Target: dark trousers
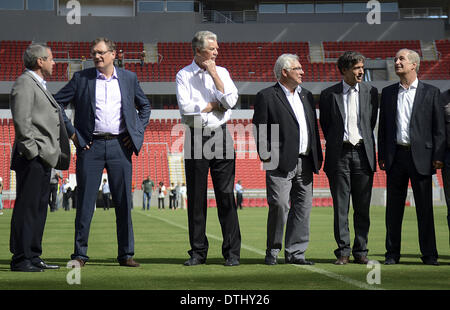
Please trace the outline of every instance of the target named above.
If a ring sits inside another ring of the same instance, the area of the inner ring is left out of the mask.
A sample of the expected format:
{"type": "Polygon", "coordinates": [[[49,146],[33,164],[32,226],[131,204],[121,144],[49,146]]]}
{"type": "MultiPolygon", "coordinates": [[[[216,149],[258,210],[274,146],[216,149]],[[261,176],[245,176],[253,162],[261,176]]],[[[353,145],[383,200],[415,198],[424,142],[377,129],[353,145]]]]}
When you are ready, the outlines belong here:
{"type": "Polygon", "coordinates": [[[443,169],[442,168],[442,173],[444,189],[445,196],[447,208],[447,221],[449,230],[450,232],[450,150],[448,149],[447,148],[446,154],[445,165],[443,169]]]}
{"type": "Polygon", "coordinates": [[[236,204],[238,208],[242,209],[243,195],[242,193],[236,193],[236,204]]]}
{"type": "Polygon", "coordinates": [[[103,193],[102,195],[104,206],[104,210],[109,210],[110,206],[110,193],[103,193]]]}
{"type": "MultiPolygon", "coordinates": [[[[209,244],[206,235],[207,201],[207,196],[208,174],[210,171],[214,189],[217,205],[218,216],[222,231],[223,238],[222,249],[222,254],[225,259],[232,258],[240,258],[241,237],[234,195],[235,165],[234,152],[231,159],[226,158],[225,149],[221,152],[221,156],[215,156],[210,159],[205,158],[205,154],[202,154],[201,158],[197,158],[194,153],[194,147],[204,147],[206,142],[207,144],[210,136],[203,136],[199,139],[200,143],[194,146],[194,129],[190,133],[186,131],[186,140],[191,139],[190,160],[185,154],[185,164],[187,192],[189,237],[191,249],[188,253],[191,257],[195,257],[206,261],[209,244]]],[[[225,138],[229,134],[225,126],[218,129],[223,134],[222,147],[229,143],[233,143],[231,137],[225,138]]],[[[212,147],[213,152],[220,145],[212,147]]]]}
{"type": "Polygon", "coordinates": [[[349,256],[351,251],[353,256],[359,258],[367,255],[368,250],[367,247],[370,222],[369,212],[373,181],[373,172],[370,167],[363,144],[358,144],[356,147],[344,142],[341,155],[336,170],[331,174],[327,174],[329,180],[331,193],[333,198],[334,224],[334,236],[338,247],[334,252],[336,257],[349,256]],[[354,211],[353,218],[355,236],[352,250],[350,244],[350,233],[348,223],[348,219],[350,203],[350,195],[351,197],[354,211]]]}
{"type": "Polygon", "coordinates": [[[165,207],[165,205],[164,198],[159,198],[158,196],[158,209],[164,209],[165,207]]]}
{"type": "Polygon", "coordinates": [[[392,258],[399,261],[400,256],[402,223],[409,180],[410,180],[414,196],[416,213],[418,224],[420,249],[423,257],[438,257],[436,246],[434,220],[432,198],[432,175],[420,175],[415,168],[410,150],[398,146],[394,161],[391,168],[387,173],[387,194],[386,217],[386,258],[392,258]]]}
{"type": "Polygon", "coordinates": [[[174,195],[170,196],[169,194],[169,209],[176,209],[177,205],[176,207],[176,196],[174,195]]]}
{"type": "Polygon", "coordinates": [[[37,157],[29,161],[23,157],[20,157],[16,160],[14,169],[16,172],[16,191],[17,195],[11,221],[10,246],[10,250],[13,255],[11,264],[19,263],[24,260],[34,261],[38,261],[42,253],[42,238],[47,215],[50,179],[51,168],[48,167],[37,157]]]}
{"type": "Polygon", "coordinates": [[[49,199],[50,211],[53,212],[57,210],[56,204],[57,200],[57,195],[58,185],[57,183],[55,184],[50,184],[49,199]]]}
{"type": "Polygon", "coordinates": [[[87,256],[89,232],[99,187],[101,181],[103,169],[106,168],[112,196],[115,206],[116,226],[118,245],[118,260],[128,259],[134,255],[134,238],[131,215],[132,195],[131,189],[132,179],[132,160],[131,162],[132,151],[126,148],[120,138],[109,140],[95,139],[89,150],[77,150],[76,174],[77,180],[77,202],[75,224],[75,237],[74,252],[71,259],[80,258],[87,261],[89,257],[87,256]]]}

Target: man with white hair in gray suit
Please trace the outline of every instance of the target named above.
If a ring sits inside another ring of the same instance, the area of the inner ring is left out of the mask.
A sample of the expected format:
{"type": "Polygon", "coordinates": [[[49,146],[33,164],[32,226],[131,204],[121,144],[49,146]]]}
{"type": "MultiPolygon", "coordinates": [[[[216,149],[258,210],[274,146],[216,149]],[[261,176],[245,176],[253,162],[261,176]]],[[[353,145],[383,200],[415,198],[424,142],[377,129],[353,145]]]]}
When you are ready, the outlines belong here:
{"type": "Polygon", "coordinates": [[[58,269],[59,266],[46,264],[40,257],[42,253],[42,238],[47,214],[51,169],[68,169],[70,161],[70,149],[68,137],[63,121],[60,107],[47,89],[45,79],[51,76],[54,63],[52,53],[49,47],[39,44],[31,44],[24,53],[23,59],[26,69],[13,85],[10,98],[10,102],[15,131],[15,140],[12,153],[11,169],[16,171],[17,194],[11,221],[10,250],[13,255],[10,266],[12,271],[37,272],[47,269],[58,269]]]}

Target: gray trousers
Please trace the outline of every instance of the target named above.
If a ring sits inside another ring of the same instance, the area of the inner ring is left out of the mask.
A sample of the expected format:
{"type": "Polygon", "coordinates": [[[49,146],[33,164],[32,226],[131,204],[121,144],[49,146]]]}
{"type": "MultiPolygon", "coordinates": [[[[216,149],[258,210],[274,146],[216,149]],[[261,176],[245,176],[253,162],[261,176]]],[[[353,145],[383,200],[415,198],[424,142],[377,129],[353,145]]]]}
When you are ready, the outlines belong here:
{"type": "Polygon", "coordinates": [[[310,214],[312,206],[313,186],[313,180],[312,163],[310,157],[299,157],[296,168],[288,173],[283,173],[278,170],[270,170],[266,171],[267,200],[269,205],[269,209],[267,225],[267,243],[266,256],[270,256],[276,258],[281,250],[283,241],[284,229],[286,224],[285,249],[285,260],[288,262],[294,259],[304,259],[306,250],[309,242],[310,218],[310,214]]]}

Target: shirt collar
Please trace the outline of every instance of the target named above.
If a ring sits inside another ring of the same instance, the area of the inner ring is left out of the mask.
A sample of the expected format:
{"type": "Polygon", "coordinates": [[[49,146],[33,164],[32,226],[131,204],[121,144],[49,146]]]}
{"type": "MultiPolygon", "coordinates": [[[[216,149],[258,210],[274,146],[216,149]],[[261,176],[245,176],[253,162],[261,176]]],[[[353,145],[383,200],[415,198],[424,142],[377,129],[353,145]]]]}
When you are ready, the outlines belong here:
{"type": "Polygon", "coordinates": [[[195,61],[194,59],[191,65],[192,67],[192,71],[194,74],[195,75],[205,72],[205,70],[204,70],[198,66],[196,62],[195,61]]]}
{"type": "MultiPolygon", "coordinates": [[[[349,92],[350,88],[351,88],[353,87],[348,84],[343,80],[342,82],[343,84],[343,93],[345,94],[349,92]]],[[[359,91],[359,83],[356,83],[356,85],[354,87],[358,93],[359,91]]]]}
{"type": "Polygon", "coordinates": [[[410,85],[408,89],[404,88],[404,87],[399,81],[399,88],[402,90],[406,90],[410,89],[414,88],[412,89],[417,89],[418,85],[418,81],[417,77],[411,85],[410,85]]]}
{"type": "MultiPolygon", "coordinates": [[[[105,75],[97,69],[96,68],[97,78],[98,79],[100,79],[107,80],[105,75]]],[[[114,69],[113,74],[109,80],[114,79],[112,78],[118,79],[118,77],[117,72],[115,66],[114,69]]]]}
{"type": "Polygon", "coordinates": [[[48,83],[40,76],[35,72],[31,70],[27,69],[27,71],[29,71],[38,81],[39,82],[40,82],[42,86],[46,89],[46,85],[48,83]]]}
{"type": "MultiPolygon", "coordinates": [[[[285,92],[286,96],[291,96],[292,94],[283,84],[278,81],[279,84],[283,90],[285,92]]],[[[301,91],[302,90],[300,85],[298,85],[295,90],[295,92],[296,92],[300,93],[301,91]]]]}

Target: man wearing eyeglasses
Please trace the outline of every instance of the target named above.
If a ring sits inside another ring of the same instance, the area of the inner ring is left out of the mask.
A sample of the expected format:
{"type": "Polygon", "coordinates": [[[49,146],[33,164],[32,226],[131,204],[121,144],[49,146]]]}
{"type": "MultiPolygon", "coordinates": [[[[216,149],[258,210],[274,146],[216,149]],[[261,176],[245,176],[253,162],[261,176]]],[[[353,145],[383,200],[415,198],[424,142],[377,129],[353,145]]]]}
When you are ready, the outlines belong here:
{"type": "Polygon", "coordinates": [[[95,67],[76,72],[70,82],[56,94],[55,98],[62,107],[73,104],[75,116],[73,125],[64,113],[64,120],[69,135],[76,147],[77,151],[76,173],[78,190],[75,225],[75,237],[74,252],[71,257],[82,266],[90,259],[87,255],[89,231],[103,170],[106,167],[117,220],[118,260],[121,266],[137,267],[140,265],[133,259],[134,253],[134,237],[131,216],[132,194],[131,190],[132,182],[132,153],[138,154],[143,142],[145,128],[148,123],[150,115],[150,104],[139,85],[136,74],[113,65],[116,54],[115,43],[106,38],[98,38],[91,43],[91,54],[95,67]]]}
{"type": "Polygon", "coordinates": [[[378,92],[376,88],[362,81],[364,74],[364,66],[365,58],[362,54],[352,51],[348,51],[339,57],[337,65],[343,77],[342,81],[322,91],[320,97],[320,122],[326,142],[326,149],[324,170],[327,175],[333,200],[334,222],[334,235],[337,245],[334,253],[337,258],[335,265],[347,265],[351,253],[354,258],[354,263],[367,264],[368,260],[367,255],[368,251],[367,247],[370,222],[369,213],[374,173],[376,169],[375,146],[373,131],[377,120],[378,106],[378,92]],[[348,222],[350,203],[351,196],[354,213],[353,217],[354,235],[353,247],[351,246],[350,233],[348,222]]]}
{"type": "Polygon", "coordinates": [[[322,154],[313,97],[309,91],[299,86],[302,82],[304,72],[297,55],[283,54],[277,60],[274,67],[274,72],[278,82],[274,85],[260,91],[256,97],[253,120],[255,127],[254,137],[258,147],[258,152],[266,172],[267,199],[269,206],[267,225],[267,242],[265,264],[270,265],[276,265],[278,255],[282,248],[283,242],[284,229],[286,225],[285,248],[285,262],[290,264],[311,265],[315,263],[305,259],[305,254],[309,241],[309,222],[312,205],[313,185],[313,173],[318,173],[322,162],[322,154]]]}

